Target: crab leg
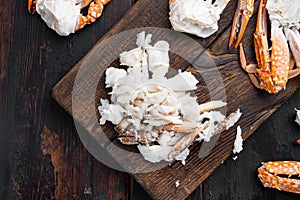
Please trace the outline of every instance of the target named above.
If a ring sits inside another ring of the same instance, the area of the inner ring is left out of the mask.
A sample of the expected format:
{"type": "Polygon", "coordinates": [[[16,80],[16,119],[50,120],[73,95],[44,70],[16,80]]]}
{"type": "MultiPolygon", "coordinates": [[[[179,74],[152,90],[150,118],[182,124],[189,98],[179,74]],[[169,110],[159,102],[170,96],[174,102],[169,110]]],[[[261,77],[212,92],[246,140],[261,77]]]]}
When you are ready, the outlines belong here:
{"type": "Polygon", "coordinates": [[[239,51],[240,61],[242,68],[247,72],[251,82],[252,82],[253,85],[259,89],[263,89],[260,85],[259,79],[257,78],[255,74],[257,69],[257,65],[255,64],[248,64],[248,62],[246,56],[245,51],[241,42],[239,46],[239,51]]]}
{"type": "Polygon", "coordinates": [[[286,192],[300,193],[300,180],[296,179],[287,178],[278,176],[275,174],[286,174],[288,175],[299,174],[300,164],[299,162],[293,161],[281,161],[279,162],[271,162],[263,163],[263,167],[262,165],[258,170],[258,176],[263,185],[266,187],[274,188],[279,190],[288,191],[286,192]]]}
{"type": "Polygon", "coordinates": [[[34,12],[35,14],[35,6],[36,2],[32,0],[28,0],[27,4],[28,3],[27,7],[28,11],[28,12],[33,14],[34,12]]]}
{"type": "Polygon", "coordinates": [[[235,42],[234,48],[237,48],[243,36],[248,23],[254,11],[254,0],[238,0],[238,3],[234,18],[229,41],[229,48],[232,47],[234,41],[236,39],[236,43],[235,42]],[[236,33],[239,32],[237,39],[236,38],[236,33]],[[238,31],[238,29],[240,26],[240,30],[238,31]]]}
{"type": "Polygon", "coordinates": [[[267,1],[265,0],[261,0],[259,6],[259,8],[257,20],[256,31],[254,35],[254,44],[257,62],[258,63],[258,67],[257,72],[259,76],[261,81],[260,83],[260,87],[264,89],[270,93],[277,93],[276,87],[272,79],[270,71],[271,71],[270,58],[268,43],[267,34],[267,15],[265,6],[266,6],[267,1]]]}
{"type": "Polygon", "coordinates": [[[288,79],[289,65],[289,48],[285,37],[282,28],[280,28],[276,25],[272,25],[271,34],[272,46],[271,67],[271,75],[274,83],[277,87],[285,88],[288,79]]]}
{"type": "Polygon", "coordinates": [[[264,162],[262,163],[266,170],[271,173],[275,175],[279,174],[284,175],[290,175],[288,176],[296,175],[300,174],[300,162],[294,161],[279,161],[275,162],[264,162]]]}

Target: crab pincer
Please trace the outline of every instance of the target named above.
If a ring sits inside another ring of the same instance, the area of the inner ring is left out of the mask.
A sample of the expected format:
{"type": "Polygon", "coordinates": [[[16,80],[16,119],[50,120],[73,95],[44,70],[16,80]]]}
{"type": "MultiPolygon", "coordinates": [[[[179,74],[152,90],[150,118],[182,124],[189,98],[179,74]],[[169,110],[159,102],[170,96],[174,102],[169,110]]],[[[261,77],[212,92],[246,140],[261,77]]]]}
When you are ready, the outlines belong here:
{"type": "Polygon", "coordinates": [[[289,178],[293,175],[300,175],[300,162],[294,161],[276,161],[274,162],[263,162],[261,167],[258,168],[258,176],[263,185],[266,187],[274,188],[280,190],[295,193],[299,193],[300,195],[300,181],[299,179],[289,178]]]}
{"type": "Polygon", "coordinates": [[[298,76],[300,73],[300,58],[299,60],[300,52],[300,35],[297,29],[299,21],[294,23],[293,15],[295,15],[300,11],[299,9],[289,11],[288,9],[293,6],[297,7],[298,2],[294,0],[285,1],[283,0],[260,0],[256,28],[254,35],[254,45],[257,63],[257,64],[248,64],[242,44],[240,44],[240,49],[239,51],[241,66],[248,74],[252,83],[259,89],[263,89],[272,94],[276,94],[284,88],[285,90],[288,79],[298,76]],[[271,21],[271,36],[272,46],[269,47],[268,29],[267,22],[271,21]],[[282,8],[283,10],[277,9],[282,8]],[[295,67],[296,62],[296,69],[295,67]]]}
{"type": "Polygon", "coordinates": [[[235,40],[234,48],[237,48],[239,44],[240,43],[245,31],[250,18],[253,14],[254,10],[254,0],[238,0],[238,3],[237,8],[235,12],[234,18],[229,41],[229,47],[230,49],[233,45],[233,44],[235,40]],[[237,35],[238,32],[238,37],[237,35]]]}

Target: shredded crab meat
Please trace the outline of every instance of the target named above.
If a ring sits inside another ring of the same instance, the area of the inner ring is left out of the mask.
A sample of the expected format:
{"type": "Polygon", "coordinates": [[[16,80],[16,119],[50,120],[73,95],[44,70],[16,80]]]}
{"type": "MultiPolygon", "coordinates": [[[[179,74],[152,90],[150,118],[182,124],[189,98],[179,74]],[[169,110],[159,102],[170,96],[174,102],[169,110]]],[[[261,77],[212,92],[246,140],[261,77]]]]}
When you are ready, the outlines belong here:
{"type": "Polygon", "coordinates": [[[212,3],[212,0],[175,0],[170,2],[170,21],[174,29],[181,32],[185,32],[197,35],[197,36],[205,38],[210,36],[218,30],[218,21],[222,12],[225,8],[229,1],[230,0],[217,0],[212,3]]]}
{"type": "Polygon", "coordinates": [[[124,52],[120,54],[120,64],[128,66],[126,70],[112,67],[108,68],[105,73],[106,77],[105,83],[107,88],[112,88],[111,95],[111,104],[108,100],[100,99],[101,104],[98,108],[100,115],[100,124],[102,125],[109,121],[116,125],[115,130],[117,131],[120,142],[129,145],[136,145],[143,157],[150,162],[170,161],[179,160],[184,165],[186,159],[190,152],[188,148],[196,141],[209,141],[212,136],[227,130],[237,122],[241,115],[239,109],[226,117],[221,112],[216,110],[226,105],[226,103],[220,100],[207,102],[199,105],[197,102],[197,97],[192,96],[192,92],[197,88],[198,81],[191,72],[183,72],[179,70],[175,76],[167,78],[166,75],[169,70],[169,44],[165,41],[158,41],[154,45],[150,45],[151,41],[151,34],[146,35],[144,32],[137,34],[137,48],[124,52]]]}

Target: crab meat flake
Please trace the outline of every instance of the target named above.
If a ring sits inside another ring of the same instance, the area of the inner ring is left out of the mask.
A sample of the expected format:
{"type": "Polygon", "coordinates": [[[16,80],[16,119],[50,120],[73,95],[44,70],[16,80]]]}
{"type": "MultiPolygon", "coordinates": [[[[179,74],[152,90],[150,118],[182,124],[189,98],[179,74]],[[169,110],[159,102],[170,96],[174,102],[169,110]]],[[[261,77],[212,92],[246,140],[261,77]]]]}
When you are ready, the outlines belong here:
{"type": "Polygon", "coordinates": [[[150,45],[152,34],[138,33],[136,43],[138,47],[120,54],[120,64],[128,66],[127,70],[111,67],[106,70],[106,78],[105,83],[107,88],[112,88],[111,95],[111,104],[108,100],[100,99],[101,104],[98,108],[100,115],[100,124],[103,125],[107,120],[114,124],[120,140],[123,144],[132,145],[138,144],[137,147],[145,160],[155,163],[162,161],[168,161],[179,160],[184,166],[186,159],[190,152],[188,148],[193,142],[205,140],[209,141],[210,137],[228,129],[240,118],[241,114],[239,110],[231,114],[227,117],[220,112],[212,109],[219,109],[227,104],[219,100],[204,103],[199,105],[195,96],[190,95],[197,87],[198,81],[192,73],[179,70],[175,76],[167,78],[166,75],[169,70],[169,44],[165,41],[158,41],[154,45],[150,45]]]}
{"type": "Polygon", "coordinates": [[[242,135],[242,131],[239,125],[237,128],[237,130],[236,137],[234,143],[234,147],[233,152],[234,154],[239,153],[243,150],[243,142],[242,135]]]}
{"type": "Polygon", "coordinates": [[[296,113],[296,117],[295,122],[297,122],[300,126],[300,110],[299,110],[295,108],[296,113]]]}
{"type": "Polygon", "coordinates": [[[175,185],[176,188],[179,187],[180,184],[180,180],[176,180],[175,185]]]}

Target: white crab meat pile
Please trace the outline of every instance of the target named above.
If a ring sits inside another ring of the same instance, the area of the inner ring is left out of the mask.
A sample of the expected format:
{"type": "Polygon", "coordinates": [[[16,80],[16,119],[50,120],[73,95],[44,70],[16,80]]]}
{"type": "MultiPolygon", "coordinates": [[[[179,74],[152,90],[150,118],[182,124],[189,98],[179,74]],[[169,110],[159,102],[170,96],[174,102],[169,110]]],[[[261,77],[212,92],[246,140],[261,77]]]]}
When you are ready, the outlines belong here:
{"type": "Polygon", "coordinates": [[[212,110],[225,106],[226,103],[219,101],[212,101],[199,105],[196,97],[190,93],[196,89],[198,81],[191,72],[183,72],[179,70],[175,76],[169,78],[165,77],[169,70],[169,44],[165,41],[158,41],[154,45],[150,45],[152,34],[147,35],[143,32],[138,34],[136,43],[138,47],[129,51],[120,54],[120,64],[128,66],[127,70],[111,67],[106,70],[106,78],[105,83],[107,88],[112,88],[110,102],[104,98],[100,100],[101,104],[98,108],[101,117],[100,124],[102,125],[109,121],[116,125],[116,130],[120,141],[124,144],[132,145],[137,144],[139,150],[146,160],[152,162],[180,160],[185,164],[185,160],[189,153],[188,147],[195,141],[209,141],[212,136],[228,129],[236,123],[241,115],[239,109],[235,112],[226,117],[220,111],[212,110]]]}
{"type": "Polygon", "coordinates": [[[41,17],[51,29],[52,29],[62,36],[66,36],[76,31],[76,28],[79,21],[80,11],[81,9],[80,4],[76,3],[78,1],[76,0],[37,0],[36,3],[36,9],[37,13],[39,13],[41,17]]]}
{"type": "Polygon", "coordinates": [[[174,0],[174,2],[170,4],[170,21],[175,31],[176,30],[182,32],[190,33],[198,36],[204,38],[208,37],[214,33],[218,30],[218,25],[217,23],[220,18],[222,12],[230,0],[215,0],[214,3],[210,0],[174,0]]]}

